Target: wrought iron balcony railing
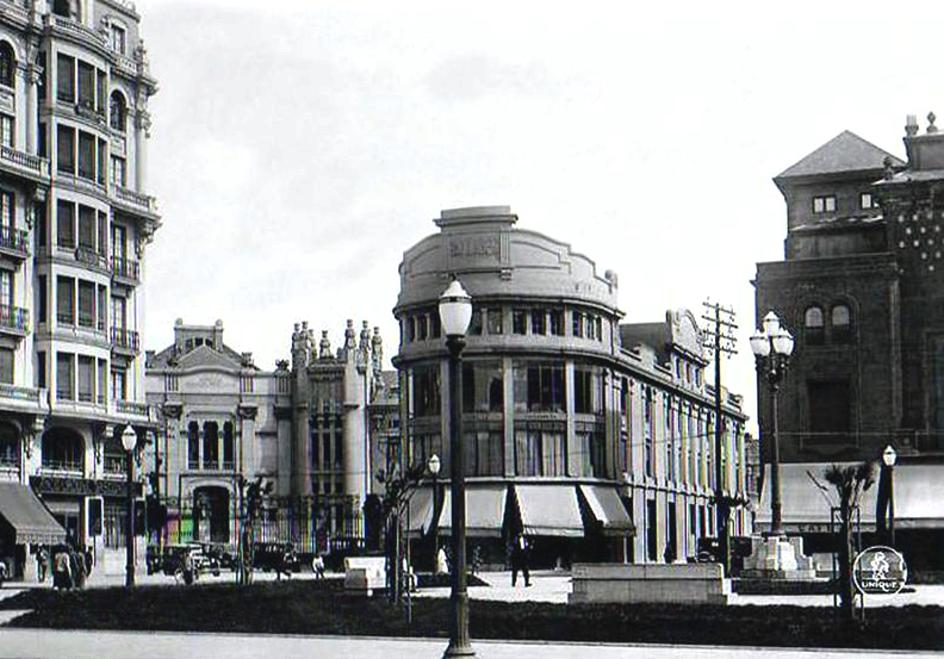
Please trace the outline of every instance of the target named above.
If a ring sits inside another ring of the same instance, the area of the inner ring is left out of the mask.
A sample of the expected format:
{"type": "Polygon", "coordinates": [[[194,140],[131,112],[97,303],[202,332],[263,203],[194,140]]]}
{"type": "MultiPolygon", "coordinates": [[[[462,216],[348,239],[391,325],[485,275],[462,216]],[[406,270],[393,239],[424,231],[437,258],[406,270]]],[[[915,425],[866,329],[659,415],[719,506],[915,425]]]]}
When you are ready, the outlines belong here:
{"type": "Polygon", "coordinates": [[[28,235],[26,231],[13,227],[5,225],[0,225],[0,248],[22,257],[26,257],[28,253],[28,235]]]}
{"type": "Polygon", "coordinates": [[[24,334],[29,331],[29,313],[27,309],[10,305],[0,304],[0,331],[12,332],[18,334],[24,334]]]}
{"type": "Polygon", "coordinates": [[[113,276],[119,278],[135,282],[139,282],[139,265],[137,261],[119,256],[113,256],[112,263],[113,276]]]}
{"type": "Polygon", "coordinates": [[[139,335],[137,331],[129,330],[112,326],[111,331],[111,342],[113,347],[117,349],[135,353],[139,353],[139,335]]]}

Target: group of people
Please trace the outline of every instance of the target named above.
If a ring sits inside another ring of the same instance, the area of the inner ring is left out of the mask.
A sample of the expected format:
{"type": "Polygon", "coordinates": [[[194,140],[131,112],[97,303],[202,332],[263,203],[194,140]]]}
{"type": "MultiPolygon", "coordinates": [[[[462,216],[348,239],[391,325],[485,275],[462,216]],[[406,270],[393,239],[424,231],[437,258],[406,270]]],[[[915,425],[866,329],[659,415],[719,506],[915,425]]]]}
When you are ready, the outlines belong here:
{"type": "Polygon", "coordinates": [[[52,572],[53,587],[58,590],[69,590],[73,588],[81,589],[85,586],[86,580],[91,573],[94,563],[94,556],[90,548],[78,549],[70,545],[58,545],[49,550],[44,545],[40,545],[36,552],[38,582],[44,583],[48,574],[52,572]]]}

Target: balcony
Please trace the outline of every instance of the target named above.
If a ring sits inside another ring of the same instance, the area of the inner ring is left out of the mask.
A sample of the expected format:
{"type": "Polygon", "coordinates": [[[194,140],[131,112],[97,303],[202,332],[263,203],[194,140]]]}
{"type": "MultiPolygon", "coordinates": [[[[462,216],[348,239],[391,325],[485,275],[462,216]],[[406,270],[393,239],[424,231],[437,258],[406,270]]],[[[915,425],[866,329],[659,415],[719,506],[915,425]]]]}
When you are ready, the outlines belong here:
{"type": "Polygon", "coordinates": [[[119,455],[106,455],[104,456],[103,467],[104,474],[113,476],[116,475],[126,475],[126,461],[125,456],[119,455]]]}
{"type": "Polygon", "coordinates": [[[43,475],[57,475],[71,477],[81,477],[83,473],[83,465],[81,461],[77,460],[60,460],[43,456],[42,463],[42,471],[43,475]]]}
{"type": "Polygon", "coordinates": [[[138,354],[140,350],[139,341],[139,335],[137,331],[129,330],[112,326],[111,333],[111,342],[113,350],[126,354],[134,355],[138,354]]]}
{"type": "Polygon", "coordinates": [[[149,407],[147,404],[124,400],[115,400],[117,414],[149,417],[149,407]]]}
{"type": "Polygon", "coordinates": [[[117,205],[127,212],[144,216],[153,219],[157,217],[157,211],[155,198],[149,195],[143,194],[125,187],[115,184],[113,188],[117,205]]]}
{"type": "Polygon", "coordinates": [[[4,305],[0,304],[0,333],[22,337],[29,331],[29,313],[27,309],[9,305],[4,305]]]}
{"type": "Polygon", "coordinates": [[[118,256],[113,256],[112,261],[112,270],[113,278],[128,284],[135,285],[140,282],[139,269],[139,263],[134,260],[118,256]]]}
{"type": "Polygon", "coordinates": [[[105,36],[69,18],[51,14],[46,15],[47,25],[54,28],[56,32],[70,37],[77,40],[81,43],[90,42],[100,47],[104,48],[107,44],[107,40],[105,36]]]}
{"type": "Polygon", "coordinates": [[[28,233],[24,230],[18,229],[14,227],[4,225],[0,225],[0,252],[19,259],[25,259],[28,255],[28,233]]]}
{"type": "Polygon", "coordinates": [[[104,272],[109,272],[109,261],[106,255],[98,252],[91,248],[81,246],[75,249],[74,256],[77,261],[91,268],[104,272]]]}
{"type": "Polygon", "coordinates": [[[11,173],[25,177],[33,181],[48,183],[50,174],[49,163],[47,159],[20,151],[8,146],[0,146],[0,168],[11,173]]]}

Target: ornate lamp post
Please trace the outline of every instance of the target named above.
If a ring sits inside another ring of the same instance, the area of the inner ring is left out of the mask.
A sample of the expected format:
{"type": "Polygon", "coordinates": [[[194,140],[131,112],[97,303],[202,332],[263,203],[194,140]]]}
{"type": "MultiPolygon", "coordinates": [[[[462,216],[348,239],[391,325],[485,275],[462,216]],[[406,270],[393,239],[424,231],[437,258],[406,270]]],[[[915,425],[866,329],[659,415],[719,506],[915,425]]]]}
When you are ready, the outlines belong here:
{"type": "Polygon", "coordinates": [[[137,434],[131,426],[126,426],[121,436],[122,445],[126,452],[127,461],[126,466],[126,489],[127,499],[126,512],[127,516],[126,523],[126,578],[125,583],[126,587],[133,587],[135,583],[135,568],[134,511],[133,488],[134,452],[137,446],[137,434]]]}
{"type": "MultiPolygon", "coordinates": [[[[438,476],[441,469],[441,461],[438,455],[434,454],[427,460],[427,468],[433,480],[433,494],[434,520],[437,519],[437,515],[439,504],[438,481],[438,476]]],[[[433,566],[433,572],[435,575],[438,562],[438,525],[436,525],[433,536],[432,558],[433,566]]]]}
{"type": "Polygon", "coordinates": [[[772,310],[764,318],[762,331],[757,331],[750,339],[751,349],[755,356],[759,375],[765,379],[771,391],[772,421],[771,446],[771,525],[769,536],[774,537],[782,536],[782,510],[779,462],[777,395],[780,383],[785,375],[794,346],[794,338],[781,324],[780,320],[772,310]]]}
{"type": "Polygon", "coordinates": [[[451,603],[450,640],[443,657],[469,657],[475,655],[469,636],[469,604],[466,581],[465,484],[464,464],[461,440],[461,353],[465,345],[465,337],[472,315],[472,300],[459,281],[455,278],[439,298],[439,313],[449,355],[449,372],[450,444],[453,559],[451,581],[451,603]]]}
{"type": "Polygon", "coordinates": [[[885,498],[883,502],[887,508],[883,508],[881,515],[882,521],[887,520],[887,536],[889,546],[894,547],[895,541],[894,514],[893,481],[893,469],[897,460],[897,453],[890,444],[884,450],[882,455],[884,488],[885,498]]]}

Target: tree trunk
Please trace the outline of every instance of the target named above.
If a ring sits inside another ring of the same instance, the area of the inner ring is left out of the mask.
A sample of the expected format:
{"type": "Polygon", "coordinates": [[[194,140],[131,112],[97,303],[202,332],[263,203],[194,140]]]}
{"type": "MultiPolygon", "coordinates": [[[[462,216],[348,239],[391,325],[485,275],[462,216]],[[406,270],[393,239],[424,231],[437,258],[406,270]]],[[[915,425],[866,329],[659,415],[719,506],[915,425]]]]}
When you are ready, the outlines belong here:
{"type": "Polygon", "coordinates": [[[852,527],[850,515],[842,514],[840,530],[839,565],[840,569],[839,582],[839,591],[841,607],[844,619],[853,620],[855,616],[854,601],[854,594],[852,578],[852,527]]]}

